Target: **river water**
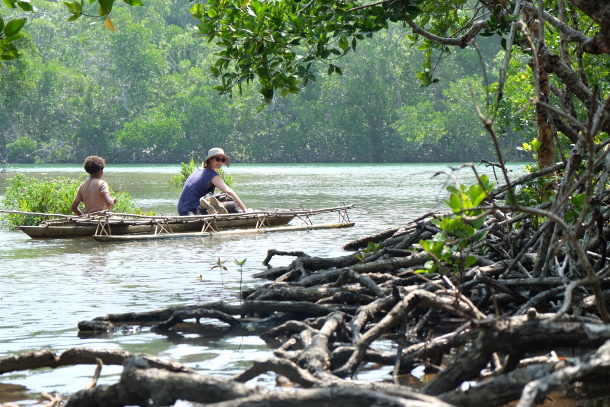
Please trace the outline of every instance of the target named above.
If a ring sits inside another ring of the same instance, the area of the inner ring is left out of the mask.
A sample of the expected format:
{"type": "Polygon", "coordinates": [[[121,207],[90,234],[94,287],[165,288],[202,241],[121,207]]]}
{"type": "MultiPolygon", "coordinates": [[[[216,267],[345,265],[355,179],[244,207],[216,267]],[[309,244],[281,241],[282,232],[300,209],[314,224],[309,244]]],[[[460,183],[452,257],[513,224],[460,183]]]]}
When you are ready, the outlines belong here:
{"type": "MultiPolygon", "coordinates": [[[[316,165],[257,165],[235,164],[225,171],[235,179],[234,188],[248,207],[259,209],[286,208],[320,208],[346,204],[356,204],[348,215],[356,224],[354,228],[277,233],[262,235],[213,237],[142,242],[99,243],[90,238],[35,240],[18,231],[0,230],[0,357],[46,349],[60,353],[72,347],[120,350],[150,354],[182,363],[205,374],[227,377],[242,371],[254,359],[272,357],[272,352],[257,334],[231,331],[217,321],[202,321],[207,328],[197,333],[156,334],[147,330],[119,332],[93,337],[78,336],[77,322],[113,313],[139,312],[210,301],[238,302],[239,286],[252,287],[265,282],[251,276],[263,270],[262,262],[268,249],[305,252],[317,256],[335,256],[349,254],[340,248],[350,240],[405,223],[431,211],[444,211],[445,186],[455,182],[454,177],[466,185],[475,182],[472,170],[466,168],[452,173],[452,164],[316,165]],[[214,267],[218,261],[225,262],[226,271],[214,267]],[[234,261],[245,261],[242,270],[234,261]]],[[[104,173],[104,180],[129,192],[140,209],[161,214],[176,214],[176,202],[181,189],[169,185],[169,179],[180,171],[179,165],[108,165],[104,173]]],[[[94,369],[91,365],[10,373],[0,376],[0,403],[11,401],[26,405],[37,405],[41,391],[56,392],[66,396],[83,388],[91,379],[94,369]]],[[[82,165],[23,165],[14,170],[38,177],[78,176],[83,172],[82,165]]],[[[99,383],[114,384],[122,370],[121,366],[104,366],[99,383]]],[[[6,182],[15,172],[0,172],[0,195],[4,194],[6,182]]],[[[522,175],[524,164],[509,165],[512,179],[522,175]]],[[[287,265],[293,258],[273,258],[271,265],[287,265]]],[[[320,222],[339,222],[337,214],[321,216],[320,222]]],[[[480,165],[476,171],[494,177],[493,171],[480,165]]],[[[273,385],[273,379],[262,377],[263,385],[273,385]]]]}

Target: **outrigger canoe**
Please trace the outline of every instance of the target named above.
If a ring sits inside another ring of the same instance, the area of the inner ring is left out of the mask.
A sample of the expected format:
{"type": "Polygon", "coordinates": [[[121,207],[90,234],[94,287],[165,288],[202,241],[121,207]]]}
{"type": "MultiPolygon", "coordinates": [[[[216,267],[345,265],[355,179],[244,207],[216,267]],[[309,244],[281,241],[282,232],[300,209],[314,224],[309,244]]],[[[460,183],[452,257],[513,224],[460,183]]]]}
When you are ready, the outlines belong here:
{"type": "Polygon", "coordinates": [[[320,209],[280,209],[232,214],[199,215],[187,216],[153,216],[117,213],[108,213],[78,216],[8,211],[0,211],[50,217],[55,219],[46,220],[35,226],[23,226],[17,227],[32,238],[57,238],[92,237],[99,242],[126,240],[160,239],[231,234],[260,233],[316,229],[353,227],[354,223],[350,222],[347,212],[354,205],[345,205],[320,209]],[[313,224],[311,218],[316,215],[338,212],[340,222],[328,224],[313,224]],[[294,220],[297,224],[289,224],[294,220]]]}

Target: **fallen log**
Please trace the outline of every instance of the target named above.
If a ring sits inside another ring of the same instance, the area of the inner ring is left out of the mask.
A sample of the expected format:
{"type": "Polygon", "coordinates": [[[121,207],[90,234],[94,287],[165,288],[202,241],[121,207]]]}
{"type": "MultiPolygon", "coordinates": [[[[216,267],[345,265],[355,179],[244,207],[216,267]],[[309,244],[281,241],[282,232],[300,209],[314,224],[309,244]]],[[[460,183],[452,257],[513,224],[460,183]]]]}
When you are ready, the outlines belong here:
{"type": "Polygon", "coordinates": [[[251,389],[240,383],[197,374],[188,374],[150,367],[145,359],[131,356],[125,360],[124,367],[120,382],[109,388],[104,386],[78,392],[68,400],[67,407],[118,406],[137,405],[142,406],[146,405],[165,406],[173,405],[179,399],[208,403],[245,397],[260,393],[262,389],[251,389]]]}
{"type": "Polygon", "coordinates": [[[610,326],[573,322],[520,321],[512,319],[492,320],[488,322],[480,322],[479,328],[480,332],[472,346],[453,359],[449,365],[435,376],[423,389],[425,394],[437,395],[452,390],[464,382],[478,377],[490,360],[493,353],[500,352],[518,357],[526,354],[553,348],[566,348],[595,349],[610,339],[610,326]]]}
{"type": "MultiPolygon", "coordinates": [[[[30,352],[24,354],[0,358],[0,374],[11,372],[44,368],[53,368],[84,364],[89,364],[96,365],[99,358],[105,365],[122,365],[127,358],[134,355],[126,351],[110,350],[96,350],[84,348],[71,348],[58,355],[54,352],[50,350],[30,352]]],[[[194,373],[193,370],[175,362],[169,362],[153,356],[143,354],[137,356],[146,361],[149,366],[175,372],[190,373],[194,373]]]]}
{"type": "MultiPolygon", "coordinates": [[[[196,319],[203,318],[213,318],[223,320],[232,324],[241,324],[242,322],[228,316],[233,315],[269,315],[279,312],[311,317],[326,315],[331,312],[342,307],[320,305],[302,301],[245,301],[239,304],[229,304],[222,302],[216,302],[158,310],[147,312],[116,314],[109,314],[105,316],[94,318],[93,322],[105,321],[115,325],[126,324],[145,324],[158,323],[157,329],[164,330],[188,318],[196,319]]],[[[88,327],[94,324],[80,322],[78,327],[88,327]]]]}

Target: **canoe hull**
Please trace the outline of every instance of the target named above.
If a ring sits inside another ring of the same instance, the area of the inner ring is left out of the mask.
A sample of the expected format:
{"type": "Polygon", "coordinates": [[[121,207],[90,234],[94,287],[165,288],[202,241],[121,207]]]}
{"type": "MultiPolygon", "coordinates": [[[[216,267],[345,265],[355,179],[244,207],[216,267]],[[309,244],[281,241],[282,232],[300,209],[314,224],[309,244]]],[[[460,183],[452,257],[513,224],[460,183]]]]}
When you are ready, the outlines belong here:
{"type": "MultiPolygon", "coordinates": [[[[90,237],[95,235],[97,230],[99,235],[120,235],[143,234],[154,234],[158,232],[163,233],[159,226],[154,224],[129,225],[121,224],[110,224],[106,225],[104,230],[99,231],[97,225],[51,225],[27,226],[21,226],[18,228],[32,238],[59,238],[90,237]]],[[[242,216],[237,218],[217,218],[209,225],[208,230],[222,230],[242,228],[256,228],[260,222],[260,218],[255,216],[249,217],[242,216]]],[[[204,221],[188,221],[162,224],[165,229],[171,233],[197,232],[201,232],[204,227],[204,221]]],[[[288,224],[294,218],[294,214],[283,214],[267,217],[263,226],[276,226],[288,224]]]]}
{"type": "MultiPolygon", "coordinates": [[[[78,225],[68,226],[44,225],[42,226],[19,226],[19,229],[32,238],[60,238],[83,237],[89,237],[94,235],[98,227],[92,225],[82,226],[78,225]]],[[[145,233],[151,230],[151,226],[130,226],[120,226],[112,227],[112,233],[122,234],[137,233],[145,233]]]]}

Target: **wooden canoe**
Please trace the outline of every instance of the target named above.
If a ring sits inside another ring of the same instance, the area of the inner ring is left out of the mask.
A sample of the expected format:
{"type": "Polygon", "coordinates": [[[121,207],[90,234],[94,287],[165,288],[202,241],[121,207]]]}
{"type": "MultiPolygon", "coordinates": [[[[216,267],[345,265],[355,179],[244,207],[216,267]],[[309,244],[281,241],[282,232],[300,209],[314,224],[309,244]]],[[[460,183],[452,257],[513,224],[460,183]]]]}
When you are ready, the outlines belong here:
{"type": "Polygon", "coordinates": [[[303,226],[312,226],[311,216],[332,212],[338,212],[340,217],[340,223],[350,223],[346,210],[354,205],[350,205],[319,209],[278,209],[270,211],[261,211],[233,214],[195,215],[191,216],[154,216],[114,213],[78,216],[66,215],[31,213],[38,216],[43,215],[59,218],[44,221],[36,226],[22,226],[18,228],[32,238],[62,238],[129,235],[147,235],[154,236],[196,232],[201,234],[206,232],[215,233],[240,229],[268,229],[287,224],[295,218],[299,219],[303,226]]]}

